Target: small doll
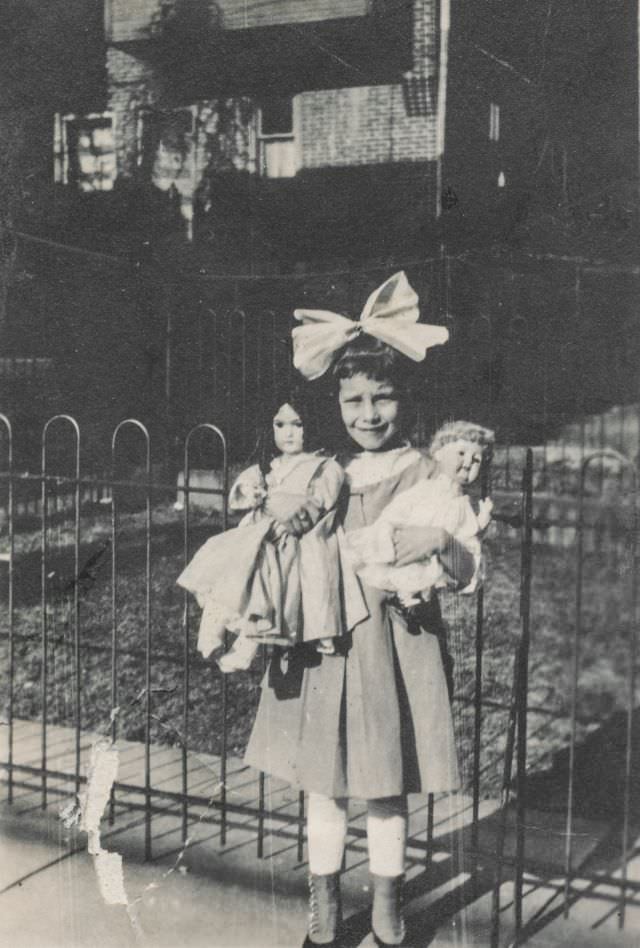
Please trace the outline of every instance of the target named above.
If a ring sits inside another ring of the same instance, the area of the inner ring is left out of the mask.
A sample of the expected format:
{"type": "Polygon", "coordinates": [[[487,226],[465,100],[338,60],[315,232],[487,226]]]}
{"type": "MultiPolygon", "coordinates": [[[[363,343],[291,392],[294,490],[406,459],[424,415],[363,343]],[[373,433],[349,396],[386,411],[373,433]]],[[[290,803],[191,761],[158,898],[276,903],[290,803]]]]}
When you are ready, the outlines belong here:
{"type": "Polygon", "coordinates": [[[486,454],[494,440],[494,432],[470,422],[456,421],[443,425],[433,437],[429,452],[436,466],[432,476],[419,482],[393,499],[373,526],[348,533],[348,555],[359,576],[370,586],[396,593],[399,604],[405,609],[430,599],[433,589],[447,586],[447,576],[437,556],[412,564],[396,567],[393,537],[394,527],[408,525],[441,527],[456,539],[473,555],[476,565],[473,579],[462,591],[467,594],[476,590],[480,578],[481,560],[481,538],[490,521],[493,505],[490,499],[481,500],[476,514],[465,491],[478,477],[486,454]]]}
{"type": "Polygon", "coordinates": [[[279,405],[263,438],[260,461],[240,474],[229,493],[229,508],[246,513],[237,527],[213,536],[199,549],[176,582],[194,594],[203,610],[197,648],[206,657],[225,643],[225,630],[237,633],[232,648],[217,661],[223,672],[248,669],[261,643],[289,646],[301,641],[313,641],[319,652],[334,653],[333,639],[343,632],[339,551],[335,529],[335,506],[345,478],[341,467],[331,457],[304,449],[310,440],[306,415],[299,401],[293,396],[279,405]],[[291,534],[267,512],[267,501],[281,494],[290,501],[306,531],[299,539],[291,534]]]}

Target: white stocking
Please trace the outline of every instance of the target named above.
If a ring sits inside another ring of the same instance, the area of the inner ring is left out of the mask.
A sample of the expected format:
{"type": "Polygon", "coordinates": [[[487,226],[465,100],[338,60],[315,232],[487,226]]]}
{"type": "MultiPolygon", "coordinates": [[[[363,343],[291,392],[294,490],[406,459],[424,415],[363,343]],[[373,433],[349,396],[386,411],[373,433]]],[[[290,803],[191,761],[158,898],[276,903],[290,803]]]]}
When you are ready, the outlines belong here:
{"type": "Polygon", "coordinates": [[[407,803],[405,795],[368,801],[367,825],[370,871],[377,876],[394,877],[402,875],[405,870],[405,857],[407,830],[407,803]]]}
{"type": "Polygon", "coordinates": [[[327,875],[340,871],[346,842],[348,802],[345,798],[331,798],[320,794],[310,793],[308,799],[308,816],[307,823],[309,866],[311,872],[315,875],[327,875]]]}

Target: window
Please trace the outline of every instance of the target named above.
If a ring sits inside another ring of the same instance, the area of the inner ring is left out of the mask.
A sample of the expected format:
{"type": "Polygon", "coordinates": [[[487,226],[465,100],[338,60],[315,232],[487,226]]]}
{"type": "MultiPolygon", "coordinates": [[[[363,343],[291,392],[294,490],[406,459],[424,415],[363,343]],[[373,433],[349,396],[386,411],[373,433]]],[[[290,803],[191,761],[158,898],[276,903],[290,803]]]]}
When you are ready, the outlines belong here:
{"type": "Polygon", "coordinates": [[[497,103],[490,102],[489,119],[489,141],[498,142],[500,138],[500,107],[497,103]]]}
{"type": "Polygon", "coordinates": [[[86,116],[57,115],[55,120],[54,137],[54,180],[58,183],[74,185],[84,192],[105,191],[112,189],[116,178],[116,165],[115,144],[112,115],[106,114],[95,114],[86,116]]]}
{"type": "Polygon", "coordinates": [[[173,110],[162,110],[143,109],[138,112],[138,147],[137,162],[144,176],[164,191],[179,179],[192,177],[192,164],[194,144],[194,108],[180,108],[173,110]]]}
{"type": "Polygon", "coordinates": [[[298,148],[295,136],[295,110],[293,96],[275,97],[261,105],[258,116],[258,166],[262,175],[271,178],[286,178],[295,176],[299,166],[298,148]]]}

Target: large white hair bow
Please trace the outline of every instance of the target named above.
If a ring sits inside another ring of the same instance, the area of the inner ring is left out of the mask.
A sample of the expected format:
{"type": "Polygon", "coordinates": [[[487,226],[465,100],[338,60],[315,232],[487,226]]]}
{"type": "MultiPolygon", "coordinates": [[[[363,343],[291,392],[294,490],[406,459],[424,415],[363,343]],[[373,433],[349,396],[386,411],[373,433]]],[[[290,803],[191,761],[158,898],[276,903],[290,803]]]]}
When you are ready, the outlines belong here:
{"type": "Polygon", "coordinates": [[[391,277],[370,295],[358,322],[330,311],[297,309],[293,315],[303,323],[293,329],[293,364],[310,381],[324,374],[330,366],[336,353],[362,331],[373,336],[417,362],[424,359],[429,348],[446,343],[449,336],[448,330],[440,326],[419,323],[418,296],[409,283],[405,273],[401,271],[391,277]]]}

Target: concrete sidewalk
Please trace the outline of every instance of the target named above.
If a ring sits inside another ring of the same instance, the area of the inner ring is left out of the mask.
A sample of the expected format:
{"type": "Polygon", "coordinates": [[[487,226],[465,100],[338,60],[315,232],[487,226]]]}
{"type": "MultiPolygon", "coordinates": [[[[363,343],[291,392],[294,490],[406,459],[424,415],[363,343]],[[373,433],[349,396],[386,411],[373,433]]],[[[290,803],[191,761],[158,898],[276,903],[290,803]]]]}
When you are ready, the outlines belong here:
{"type": "MultiPolygon", "coordinates": [[[[296,824],[269,819],[269,813],[297,813],[297,795],[279,784],[267,783],[264,858],[257,859],[257,814],[230,814],[227,840],[223,847],[215,810],[193,807],[189,814],[189,847],[183,849],[180,810],[171,800],[152,815],[153,860],[144,862],[144,814],[131,806],[141,803],[139,794],[118,792],[115,826],[102,821],[102,847],[122,855],[128,906],[106,906],[100,891],[93,858],[87,854],[87,837],[74,826],[66,827],[59,812],[74,796],[68,779],[50,778],[48,810],[42,811],[38,776],[26,769],[37,762],[38,748],[31,745],[27,728],[19,745],[24,774],[17,781],[13,805],[0,805],[0,944],[28,948],[120,948],[143,945],[147,948],[299,948],[305,935],[307,911],[307,864],[298,860],[296,824]]],[[[435,853],[425,869],[425,810],[422,798],[412,798],[406,908],[411,946],[415,948],[490,945],[492,879],[490,862],[473,867],[464,849],[469,846],[469,801],[459,794],[437,800],[434,821],[435,853]]],[[[527,944],[539,948],[563,945],[590,948],[640,945],[640,897],[629,892],[625,933],[618,931],[615,885],[575,878],[577,897],[568,922],[562,916],[563,814],[528,812],[527,869],[523,914],[531,927],[527,944]]],[[[345,908],[350,924],[347,948],[371,945],[366,840],[350,836],[343,882],[345,908]]],[[[576,822],[575,865],[595,856],[597,871],[614,879],[617,872],[617,838],[606,824],[576,822]]],[[[154,785],[169,791],[180,786],[179,748],[153,748],[154,785]]],[[[256,775],[237,762],[229,761],[228,789],[233,801],[256,805],[256,775]]],[[[219,761],[198,755],[190,764],[192,792],[213,796],[219,776],[219,761]]],[[[121,781],[139,787],[142,745],[121,741],[121,781]]],[[[501,892],[501,946],[510,945],[513,933],[512,883],[507,870],[501,892]]],[[[495,847],[496,805],[483,802],[480,824],[481,849],[491,852],[495,847]]],[[[69,772],[67,729],[51,728],[51,751],[57,772],[69,772]]],[[[636,854],[629,864],[629,878],[640,883],[640,859],[636,854]]],[[[355,806],[349,823],[362,830],[364,810],[355,806]]],[[[511,825],[506,840],[506,853],[513,852],[514,838],[511,825]]]]}
{"type": "MultiPolygon", "coordinates": [[[[296,948],[301,945],[306,925],[306,866],[281,871],[279,865],[293,844],[289,841],[274,842],[269,859],[256,860],[254,848],[235,842],[220,850],[213,832],[187,852],[181,869],[175,869],[176,850],[145,864],[140,858],[142,827],[139,813],[116,832],[103,834],[103,845],[123,853],[125,886],[131,907],[105,905],[100,893],[92,858],[86,854],[84,834],[65,828],[54,807],[46,815],[37,810],[16,815],[3,805],[0,869],[0,944],[22,948],[121,948],[143,945],[152,948],[272,948],[296,948]]],[[[425,880],[423,871],[409,873],[407,915],[414,948],[454,946],[488,946],[490,930],[490,880],[480,880],[479,896],[474,899],[468,874],[452,875],[445,857],[425,880]]],[[[604,887],[584,893],[569,922],[553,915],[560,905],[556,881],[526,882],[525,917],[545,908],[542,927],[526,943],[537,948],[571,945],[581,948],[640,945],[637,907],[630,910],[625,934],[615,929],[614,892],[604,887]]],[[[346,908],[354,923],[349,945],[372,945],[368,930],[368,901],[365,853],[351,853],[344,883],[346,908]]],[[[501,945],[509,945],[512,933],[511,882],[504,884],[501,945]]],[[[156,832],[175,832],[176,826],[156,826],[156,832]]]]}

